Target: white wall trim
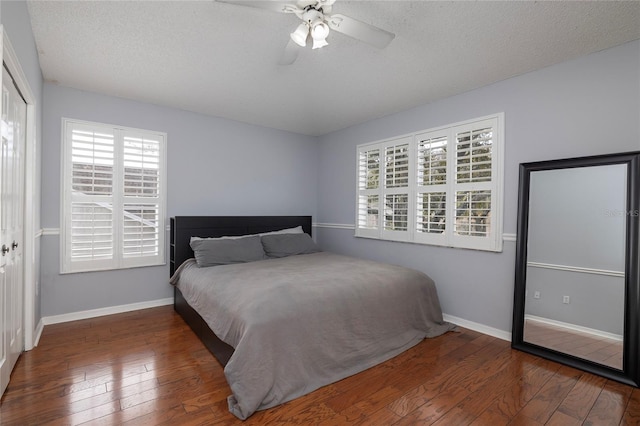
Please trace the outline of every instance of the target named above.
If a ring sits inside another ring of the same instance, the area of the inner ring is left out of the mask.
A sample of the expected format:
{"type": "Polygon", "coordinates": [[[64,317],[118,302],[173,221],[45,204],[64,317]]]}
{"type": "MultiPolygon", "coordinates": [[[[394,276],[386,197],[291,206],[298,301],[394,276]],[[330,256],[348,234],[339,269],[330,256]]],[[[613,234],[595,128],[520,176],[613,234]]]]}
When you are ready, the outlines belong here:
{"type": "Polygon", "coordinates": [[[17,86],[19,86],[21,94],[25,99],[27,103],[35,103],[35,98],[25,75],[18,60],[17,55],[10,42],[7,34],[2,26],[0,26],[0,30],[2,31],[3,39],[3,51],[2,60],[7,66],[17,86]]]}
{"type": "Polygon", "coordinates": [[[57,315],[51,316],[43,317],[41,321],[44,325],[54,324],[86,319],[115,314],[162,306],[171,305],[174,303],[174,297],[161,299],[156,300],[109,307],[57,315]]]}
{"type": "MultiPolygon", "coordinates": [[[[60,233],[60,228],[44,228],[40,229],[36,235],[36,236],[49,235],[59,235],[60,233]]],[[[170,225],[166,225],[165,230],[166,232],[170,232],[170,225]]],[[[315,224],[312,226],[316,226],[315,224]]]]}
{"type": "Polygon", "coordinates": [[[503,241],[508,242],[516,242],[517,240],[517,234],[507,233],[503,233],[503,241]]]}
{"type": "Polygon", "coordinates": [[[355,225],[351,224],[329,223],[316,223],[312,224],[313,227],[322,228],[343,229],[351,230],[355,230],[355,225]]]}
{"type": "Polygon", "coordinates": [[[464,319],[447,314],[443,314],[443,319],[456,325],[494,337],[503,340],[507,341],[511,341],[512,338],[511,333],[506,331],[497,329],[489,326],[464,319]]]}
{"type": "Polygon", "coordinates": [[[616,334],[603,331],[573,324],[550,319],[527,314],[525,316],[525,321],[528,320],[541,323],[563,328],[574,331],[585,333],[593,336],[607,338],[613,340],[623,342],[623,336],[616,334]]]}
{"type": "Polygon", "coordinates": [[[35,324],[36,273],[37,269],[35,263],[36,256],[35,249],[35,240],[30,237],[36,233],[35,227],[39,213],[39,206],[36,196],[39,186],[37,179],[38,166],[36,162],[37,141],[36,108],[36,99],[20,64],[17,55],[10,42],[9,38],[2,25],[0,25],[0,39],[1,62],[5,64],[27,105],[26,118],[27,122],[25,131],[26,135],[24,174],[24,185],[23,260],[24,301],[23,306],[24,349],[29,350],[33,348],[35,324]]]}
{"type": "Polygon", "coordinates": [[[564,265],[543,263],[535,262],[527,262],[527,266],[530,267],[548,269],[591,274],[602,275],[625,278],[625,271],[618,271],[604,270],[598,269],[564,265]]]}

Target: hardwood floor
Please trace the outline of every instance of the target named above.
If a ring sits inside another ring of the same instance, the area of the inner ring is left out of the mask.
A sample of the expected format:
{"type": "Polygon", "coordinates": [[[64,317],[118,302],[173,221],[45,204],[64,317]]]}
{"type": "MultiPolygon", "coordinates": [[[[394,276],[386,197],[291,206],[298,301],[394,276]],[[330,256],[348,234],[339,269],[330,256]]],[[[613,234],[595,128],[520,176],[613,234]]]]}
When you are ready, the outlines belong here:
{"type": "Polygon", "coordinates": [[[226,398],[230,393],[220,366],[171,307],[167,306],[87,320],[47,326],[37,348],[22,355],[0,404],[0,424],[5,425],[233,425],[297,424],[308,425],[502,425],[625,425],[640,424],[640,390],[511,349],[507,342],[464,329],[427,340],[387,362],[273,409],[258,412],[243,423],[227,412],[226,398]]]}
{"type": "Polygon", "coordinates": [[[524,341],[535,344],[592,361],[618,369],[622,369],[623,365],[623,344],[622,340],[617,340],[578,331],[538,321],[525,319],[524,332],[524,341]]]}

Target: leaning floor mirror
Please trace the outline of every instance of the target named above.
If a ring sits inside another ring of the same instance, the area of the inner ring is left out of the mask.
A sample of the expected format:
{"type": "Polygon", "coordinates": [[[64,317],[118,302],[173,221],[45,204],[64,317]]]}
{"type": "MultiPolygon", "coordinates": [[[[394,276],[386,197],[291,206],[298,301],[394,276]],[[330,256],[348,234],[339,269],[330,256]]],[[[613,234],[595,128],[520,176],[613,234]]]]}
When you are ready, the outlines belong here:
{"type": "Polygon", "coordinates": [[[640,301],[638,234],[640,206],[640,152],[627,153],[520,164],[519,190],[515,288],[512,347],[637,387],[640,379],[639,339],[640,301]]]}

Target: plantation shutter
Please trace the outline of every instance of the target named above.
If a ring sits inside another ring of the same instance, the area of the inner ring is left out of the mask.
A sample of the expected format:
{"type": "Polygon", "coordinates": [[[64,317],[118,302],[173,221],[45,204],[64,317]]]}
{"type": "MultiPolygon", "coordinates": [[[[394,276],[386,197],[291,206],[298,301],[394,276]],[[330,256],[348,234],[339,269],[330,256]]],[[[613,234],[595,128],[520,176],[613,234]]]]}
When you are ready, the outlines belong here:
{"type": "Polygon", "coordinates": [[[357,193],[356,236],[455,247],[495,251],[502,251],[503,135],[503,113],[415,133],[406,136],[357,146],[357,193]]]}
{"type": "Polygon", "coordinates": [[[358,236],[372,236],[376,237],[379,235],[380,221],[380,167],[381,156],[379,147],[371,147],[358,150],[358,188],[357,223],[356,232],[358,236]]]}
{"type": "Polygon", "coordinates": [[[69,216],[70,250],[69,257],[72,262],[91,262],[95,265],[109,265],[114,258],[114,237],[113,194],[115,134],[112,129],[96,126],[90,127],[77,124],[69,129],[71,149],[71,207],[69,216]]]}
{"type": "Polygon", "coordinates": [[[161,228],[160,207],[160,183],[161,141],[156,137],[149,137],[139,134],[124,134],[124,184],[123,235],[122,250],[124,258],[131,259],[157,256],[160,249],[159,245],[161,228]]]}
{"type": "Polygon", "coordinates": [[[447,168],[449,163],[447,150],[448,146],[448,137],[446,132],[432,132],[416,135],[417,155],[416,180],[416,241],[420,242],[445,244],[448,228],[447,221],[447,189],[448,175],[447,168]]]}
{"type": "Polygon", "coordinates": [[[410,240],[411,217],[410,182],[410,173],[412,156],[410,146],[413,139],[409,137],[386,142],[384,148],[384,179],[383,196],[384,204],[382,237],[396,240],[410,240]]]}
{"type": "Polygon", "coordinates": [[[491,244],[490,238],[492,234],[492,213],[496,194],[494,150],[495,132],[495,121],[487,120],[458,127],[455,131],[455,181],[454,186],[455,208],[453,214],[454,231],[452,238],[457,241],[457,245],[470,248],[481,248],[491,244]]]}
{"type": "Polygon", "coordinates": [[[62,272],[73,272],[164,264],[164,232],[163,228],[165,197],[165,138],[164,134],[83,122],[64,120],[63,218],[62,223],[62,272]]]}

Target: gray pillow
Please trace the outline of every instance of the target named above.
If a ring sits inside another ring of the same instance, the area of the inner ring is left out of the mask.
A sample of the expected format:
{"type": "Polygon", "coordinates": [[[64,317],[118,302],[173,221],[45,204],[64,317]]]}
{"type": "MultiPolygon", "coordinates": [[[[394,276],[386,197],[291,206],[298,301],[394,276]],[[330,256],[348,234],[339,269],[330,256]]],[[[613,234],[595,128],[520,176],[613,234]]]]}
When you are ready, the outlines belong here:
{"type": "Polygon", "coordinates": [[[251,236],[237,239],[204,239],[191,241],[190,245],[194,252],[197,265],[201,267],[213,266],[238,263],[242,263],[261,260],[266,258],[259,236],[251,236]]]}
{"type": "Polygon", "coordinates": [[[287,234],[265,235],[261,239],[264,250],[267,256],[273,258],[279,258],[294,255],[307,254],[319,252],[321,251],[309,235],[305,233],[299,234],[287,234]]]}

